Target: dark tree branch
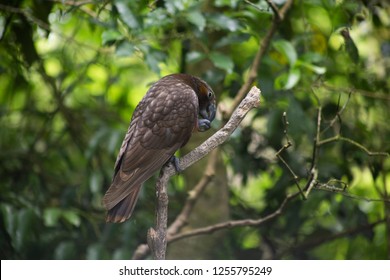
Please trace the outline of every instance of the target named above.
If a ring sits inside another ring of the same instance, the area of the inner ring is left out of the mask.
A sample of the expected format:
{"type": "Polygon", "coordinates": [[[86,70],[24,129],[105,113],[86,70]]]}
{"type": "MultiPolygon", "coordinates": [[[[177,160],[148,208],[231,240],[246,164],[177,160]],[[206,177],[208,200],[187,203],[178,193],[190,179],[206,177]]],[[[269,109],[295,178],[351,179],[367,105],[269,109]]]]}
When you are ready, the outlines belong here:
{"type": "Polygon", "coordinates": [[[166,236],[168,215],[168,201],[167,186],[170,176],[166,174],[165,169],[166,168],[162,168],[158,179],[156,185],[157,198],[156,217],[156,229],[152,228],[149,229],[147,237],[148,245],[152,252],[153,258],[158,260],[165,259],[166,248],[167,242],[166,236]]]}
{"type": "Polygon", "coordinates": [[[339,141],[343,141],[355,146],[363,151],[369,156],[382,156],[386,157],[390,156],[390,154],[387,152],[381,152],[371,151],[367,148],[361,144],[349,138],[344,137],[339,134],[332,137],[328,138],[320,141],[317,145],[320,146],[330,143],[339,141]]]}
{"type": "Polygon", "coordinates": [[[195,187],[190,191],[185,204],[180,214],[176,218],[174,222],[169,226],[167,233],[168,237],[173,235],[179,232],[183,226],[185,226],[188,222],[189,217],[194,207],[196,202],[214,176],[215,172],[215,166],[218,152],[218,148],[217,148],[210,152],[210,160],[209,160],[204,173],[201,179],[195,187]]]}
{"type": "Polygon", "coordinates": [[[296,197],[300,195],[300,192],[297,192],[286,196],[282,203],[280,204],[279,208],[270,214],[262,218],[256,219],[247,219],[231,221],[224,222],[209,226],[182,233],[177,234],[168,238],[168,243],[172,242],[177,241],[181,239],[204,234],[209,234],[221,230],[230,228],[241,227],[246,226],[257,227],[281,215],[286,207],[288,203],[296,197]]]}
{"type": "Polygon", "coordinates": [[[283,145],[281,149],[276,153],[276,157],[283,163],[288,170],[292,176],[295,183],[303,199],[307,199],[306,198],[299,184],[299,178],[293,170],[281,155],[287,149],[292,146],[292,144],[288,136],[288,127],[289,123],[287,118],[287,114],[285,111],[283,114],[284,134],[287,141],[287,143],[283,145]]]}

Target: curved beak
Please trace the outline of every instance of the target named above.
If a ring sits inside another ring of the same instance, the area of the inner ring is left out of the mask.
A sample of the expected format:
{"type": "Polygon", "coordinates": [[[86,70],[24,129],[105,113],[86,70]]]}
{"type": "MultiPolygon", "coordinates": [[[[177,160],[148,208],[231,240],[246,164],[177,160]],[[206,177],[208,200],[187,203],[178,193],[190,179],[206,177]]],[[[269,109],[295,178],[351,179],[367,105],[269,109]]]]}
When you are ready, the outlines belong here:
{"type": "Polygon", "coordinates": [[[205,108],[201,110],[200,110],[199,114],[205,119],[207,119],[211,122],[213,121],[216,115],[216,105],[214,101],[213,103],[211,103],[205,108]]]}

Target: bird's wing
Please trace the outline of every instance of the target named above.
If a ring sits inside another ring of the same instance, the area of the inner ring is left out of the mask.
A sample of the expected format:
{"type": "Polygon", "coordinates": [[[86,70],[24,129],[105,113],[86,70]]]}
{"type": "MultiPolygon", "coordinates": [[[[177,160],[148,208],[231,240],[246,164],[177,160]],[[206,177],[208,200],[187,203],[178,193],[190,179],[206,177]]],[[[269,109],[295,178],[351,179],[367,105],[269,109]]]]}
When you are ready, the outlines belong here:
{"type": "MultiPolygon", "coordinates": [[[[153,85],[144,98],[137,107],[134,113],[130,126],[120,150],[115,167],[115,174],[111,185],[103,199],[104,206],[107,210],[111,209],[125,198],[130,195],[138,196],[140,185],[149,178],[160,168],[166,163],[173,154],[189,140],[193,129],[197,121],[198,109],[198,99],[193,89],[184,83],[183,83],[172,78],[168,79],[163,79],[153,85]]],[[[131,205],[130,215],[134,205],[131,205]]],[[[135,204],[137,196],[133,202],[135,204]]]]}

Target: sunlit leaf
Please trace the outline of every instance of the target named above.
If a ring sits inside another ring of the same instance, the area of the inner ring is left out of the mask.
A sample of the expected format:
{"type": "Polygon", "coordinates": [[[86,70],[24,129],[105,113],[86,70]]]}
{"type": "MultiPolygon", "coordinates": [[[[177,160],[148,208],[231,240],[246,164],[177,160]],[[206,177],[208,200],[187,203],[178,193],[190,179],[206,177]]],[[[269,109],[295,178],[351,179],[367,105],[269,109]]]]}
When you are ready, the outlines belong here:
{"type": "Polygon", "coordinates": [[[286,90],[291,89],[299,82],[301,75],[301,71],[297,68],[293,68],[288,71],[289,72],[284,73],[275,79],[275,88],[278,89],[282,89],[286,90]]]}
{"type": "Polygon", "coordinates": [[[243,248],[246,249],[256,248],[259,246],[260,240],[259,234],[255,231],[250,231],[243,237],[242,244],[243,248]]]}
{"type": "Polygon", "coordinates": [[[214,64],[215,66],[224,70],[228,73],[231,73],[233,70],[234,64],[231,58],[230,57],[218,52],[211,52],[209,56],[211,60],[214,64]]]}
{"type": "Polygon", "coordinates": [[[50,227],[55,226],[57,225],[58,221],[61,216],[62,213],[61,209],[57,208],[46,208],[43,213],[43,216],[45,225],[50,227]]]}
{"type": "Polygon", "coordinates": [[[204,53],[202,52],[194,51],[190,51],[192,52],[188,52],[186,56],[187,62],[191,63],[195,63],[200,61],[206,57],[204,53]]]}
{"type": "Polygon", "coordinates": [[[92,173],[90,177],[90,189],[92,193],[94,193],[101,192],[102,176],[100,172],[96,171],[92,173]]]}
{"type": "Polygon", "coordinates": [[[318,28],[323,33],[327,35],[329,35],[332,31],[332,24],[331,15],[330,15],[328,10],[327,10],[323,7],[319,5],[314,5],[310,6],[306,12],[307,12],[308,18],[310,23],[318,28]]]}
{"type": "Polygon", "coordinates": [[[326,70],[326,67],[322,67],[307,63],[306,63],[302,61],[298,60],[297,62],[297,66],[301,66],[306,68],[310,70],[319,75],[325,74],[326,70]]]}
{"type": "Polygon", "coordinates": [[[110,153],[114,153],[119,147],[120,143],[118,142],[122,140],[121,138],[123,137],[123,133],[121,133],[118,131],[113,131],[110,136],[109,138],[108,145],[108,150],[110,153]]]}
{"type": "Polygon", "coordinates": [[[250,37],[250,35],[249,34],[245,34],[237,33],[239,34],[233,33],[231,33],[226,36],[225,36],[214,45],[215,48],[218,48],[231,45],[232,44],[242,44],[242,43],[247,41],[250,37]]]}
{"type": "Polygon", "coordinates": [[[229,6],[233,8],[236,8],[238,4],[241,1],[239,0],[216,0],[215,3],[216,6],[218,7],[229,6]]]}
{"type": "Polygon", "coordinates": [[[116,50],[116,55],[119,57],[126,57],[131,56],[134,52],[134,45],[127,41],[124,41],[117,45],[116,50]]]}
{"type": "Polygon", "coordinates": [[[101,36],[102,40],[102,45],[111,45],[117,41],[123,39],[123,35],[117,31],[115,30],[110,29],[105,31],[104,31],[101,36]]]}
{"type": "Polygon", "coordinates": [[[206,25],[206,20],[202,13],[201,12],[197,10],[193,10],[188,13],[187,16],[188,21],[194,24],[200,30],[198,31],[203,31],[206,25]]]}
{"type": "Polygon", "coordinates": [[[208,20],[214,24],[214,25],[219,27],[220,28],[225,30],[229,30],[230,32],[234,32],[238,30],[240,27],[240,25],[238,21],[225,15],[221,14],[211,14],[208,16],[208,20]]]}
{"type": "Polygon", "coordinates": [[[80,226],[81,220],[79,216],[76,211],[72,210],[65,210],[67,211],[63,211],[62,215],[65,220],[71,224],[77,227],[80,226]]]}
{"type": "Polygon", "coordinates": [[[116,7],[122,19],[129,28],[133,29],[137,29],[139,26],[139,24],[135,16],[131,10],[129,8],[126,1],[121,1],[117,0],[115,3],[115,7],[116,7]]]}
{"type": "Polygon", "coordinates": [[[290,66],[294,66],[297,59],[297,53],[294,47],[289,41],[283,40],[279,40],[274,42],[273,41],[273,46],[281,53],[286,56],[289,62],[290,66]]]}

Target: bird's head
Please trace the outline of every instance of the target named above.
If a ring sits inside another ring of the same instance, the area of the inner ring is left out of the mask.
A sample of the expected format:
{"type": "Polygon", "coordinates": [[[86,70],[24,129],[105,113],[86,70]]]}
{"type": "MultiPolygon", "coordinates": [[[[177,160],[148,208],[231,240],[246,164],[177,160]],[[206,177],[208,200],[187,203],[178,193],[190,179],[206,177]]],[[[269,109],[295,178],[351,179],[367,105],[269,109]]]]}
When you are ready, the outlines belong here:
{"type": "Polygon", "coordinates": [[[201,79],[195,78],[196,84],[196,93],[198,97],[199,101],[199,115],[203,118],[209,120],[211,123],[214,119],[216,114],[216,100],[215,95],[213,91],[209,85],[201,79]]]}
{"type": "Polygon", "coordinates": [[[188,74],[178,73],[180,74],[173,74],[174,77],[182,81],[191,87],[197,95],[199,103],[198,130],[201,131],[205,131],[209,129],[212,121],[213,121],[216,115],[216,100],[214,92],[211,88],[206,82],[199,78],[188,74]]]}

